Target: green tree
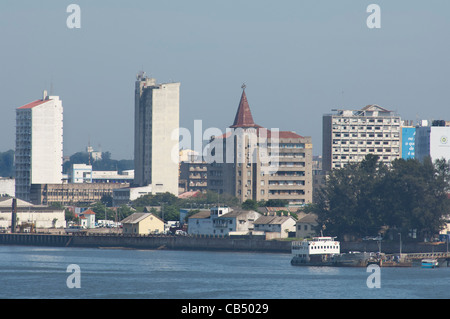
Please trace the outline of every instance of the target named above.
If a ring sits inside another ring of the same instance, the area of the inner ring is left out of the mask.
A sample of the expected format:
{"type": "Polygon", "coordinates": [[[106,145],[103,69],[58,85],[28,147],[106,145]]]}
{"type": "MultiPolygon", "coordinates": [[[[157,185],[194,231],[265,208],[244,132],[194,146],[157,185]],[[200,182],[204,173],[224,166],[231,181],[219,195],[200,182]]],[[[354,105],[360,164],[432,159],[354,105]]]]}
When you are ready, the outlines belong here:
{"type": "Polygon", "coordinates": [[[245,210],[249,210],[258,211],[258,202],[254,200],[248,199],[242,203],[241,208],[245,210]]]}
{"type": "Polygon", "coordinates": [[[318,193],[315,204],[306,209],[317,214],[320,227],[325,227],[327,233],[341,237],[350,236],[357,237],[377,234],[381,227],[385,226],[398,232],[407,233],[413,228],[424,237],[438,232],[442,224],[444,215],[450,211],[449,201],[447,196],[449,175],[449,170],[445,163],[437,163],[433,165],[429,159],[422,163],[416,160],[395,160],[389,167],[379,162],[376,156],[368,155],[361,163],[351,164],[342,169],[334,170],[330,173],[325,186],[318,193]]]}
{"type": "Polygon", "coordinates": [[[14,152],[13,150],[9,150],[5,152],[0,152],[0,176],[5,177],[14,177],[15,175],[14,160],[14,152]]]}

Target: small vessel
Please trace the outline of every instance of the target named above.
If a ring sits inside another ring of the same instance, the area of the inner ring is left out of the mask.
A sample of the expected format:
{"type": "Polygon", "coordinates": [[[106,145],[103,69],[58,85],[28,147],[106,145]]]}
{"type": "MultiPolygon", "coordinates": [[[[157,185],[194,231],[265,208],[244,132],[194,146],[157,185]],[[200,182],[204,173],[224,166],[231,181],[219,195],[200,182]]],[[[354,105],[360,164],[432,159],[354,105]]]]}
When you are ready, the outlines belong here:
{"type": "Polygon", "coordinates": [[[293,256],[291,260],[291,265],[300,266],[334,266],[336,262],[336,256],[340,255],[340,242],[335,240],[335,237],[313,237],[312,241],[303,240],[305,241],[292,241],[291,252],[293,256]]]}
{"type": "Polygon", "coordinates": [[[421,264],[422,262],[422,268],[434,268],[439,267],[439,264],[437,259],[432,258],[428,258],[426,259],[422,259],[421,264]]]}

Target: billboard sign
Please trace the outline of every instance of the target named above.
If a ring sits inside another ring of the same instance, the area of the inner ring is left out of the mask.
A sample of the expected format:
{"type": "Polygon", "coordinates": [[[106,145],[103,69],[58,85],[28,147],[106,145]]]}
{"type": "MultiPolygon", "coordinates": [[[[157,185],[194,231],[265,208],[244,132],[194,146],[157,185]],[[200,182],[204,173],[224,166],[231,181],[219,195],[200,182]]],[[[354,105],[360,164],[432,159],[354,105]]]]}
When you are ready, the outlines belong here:
{"type": "Polygon", "coordinates": [[[415,142],[416,128],[412,127],[406,127],[402,128],[402,158],[406,160],[409,159],[414,159],[415,157],[415,142]]]}

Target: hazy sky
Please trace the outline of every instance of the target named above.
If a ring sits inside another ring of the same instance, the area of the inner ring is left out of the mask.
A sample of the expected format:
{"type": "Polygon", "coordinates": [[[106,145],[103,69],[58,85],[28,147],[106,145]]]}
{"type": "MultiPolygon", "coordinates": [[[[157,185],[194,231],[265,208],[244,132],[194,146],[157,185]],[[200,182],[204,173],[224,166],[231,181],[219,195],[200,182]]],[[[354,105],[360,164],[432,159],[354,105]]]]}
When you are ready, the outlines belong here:
{"type": "Polygon", "coordinates": [[[255,0],[207,0],[113,1],[71,0],[39,1],[1,0],[0,9],[0,152],[15,148],[15,108],[40,98],[44,88],[61,97],[64,109],[64,154],[69,155],[85,149],[89,142],[96,149],[111,152],[114,159],[133,159],[134,83],[136,74],[142,69],[159,82],[181,81],[180,126],[193,130],[194,120],[203,120],[203,128],[216,127],[223,130],[232,124],[241,94],[241,84],[246,82],[246,92],[255,122],[265,127],[296,131],[299,135],[312,136],[314,154],[321,154],[322,130],[322,115],[336,108],[359,109],[368,104],[375,104],[396,111],[405,119],[450,119],[450,1],[372,0],[283,0],[277,1],[255,0]],[[65,23],[69,15],[65,10],[71,2],[81,7],[81,29],[69,29],[65,23]],[[374,3],[381,7],[381,29],[367,28],[367,6],[374,3]]]}

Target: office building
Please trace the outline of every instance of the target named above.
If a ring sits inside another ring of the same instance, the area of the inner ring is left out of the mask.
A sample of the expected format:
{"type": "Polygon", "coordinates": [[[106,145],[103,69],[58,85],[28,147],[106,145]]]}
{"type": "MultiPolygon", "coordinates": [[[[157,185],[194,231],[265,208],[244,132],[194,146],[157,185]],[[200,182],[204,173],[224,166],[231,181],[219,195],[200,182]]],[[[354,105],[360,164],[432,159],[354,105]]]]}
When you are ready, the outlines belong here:
{"type": "Polygon", "coordinates": [[[428,121],[421,121],[420,126],[416,127],[415,148],[416,158],[422,162],[426,157],[430,157],[433,162],[438,159],[444,159],[450,162],[450,121],[438,120],[434,120],[430,125],[428,121]]]}
{"type": "Polygon", "coordinates": [[[58,96],[48,96],[46,91],[44,91],[43,98],[20,107],[16,109],[16,134],[15,165],[16,179],[15,183],[16,191],[16,197],[28,201],[30,200],[30,189],[32,184],[43,184],[52,183],[59,184],[62,182],[63,146],[63,111],[62,102],[58,96]]]}
{"type": "Polygon", "coordinates": [[[151,186],[153,193],[168,192],[178,196],[179,152],[179,97],[180,83],[169,83],[157,84],[155,79],[147,77],[144,73],[139,73],[135,85],[135,138],[134,157],[135,165],[134,186],[138,187],[151,186]]]}
{"type": "Polygon", "coordinates": [[[337,112],[333,114],[325,114],[323,117],[323,139],[322,168],[326,173],[333,169],[346,167],[349,163],[356,163],[361,161],[369,154],[377,155],[381,162],[388,163],[401,157],[400,149],[401,121],[400,117],[392,111],[387,110],[377,105],[369,105],[359,110],[333,110],[337,112]]]}

